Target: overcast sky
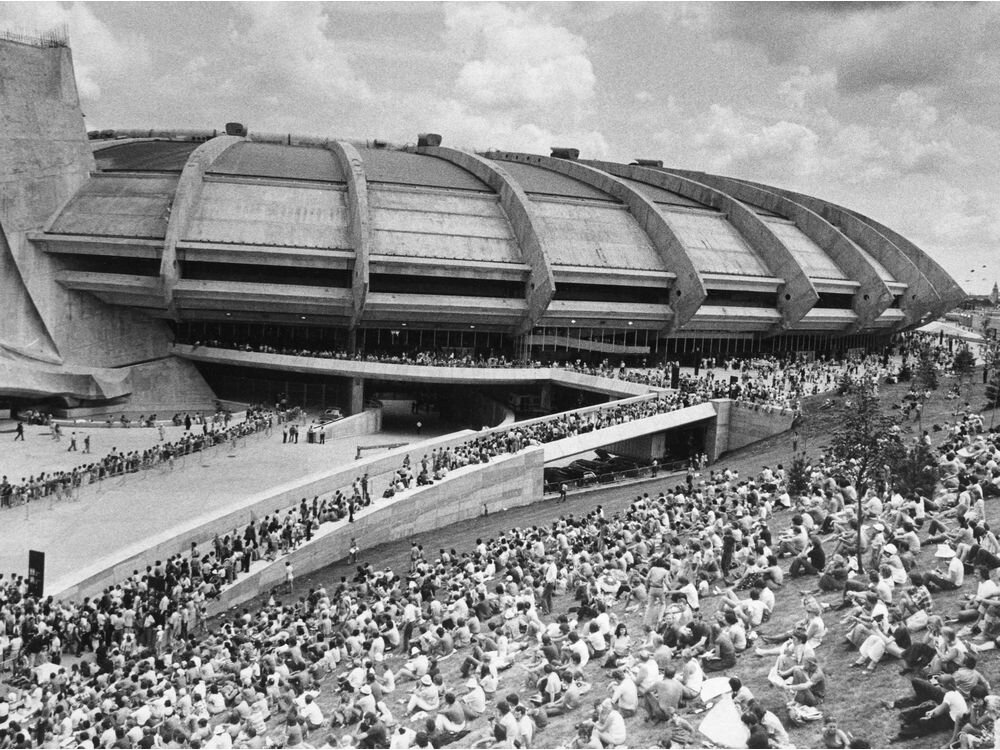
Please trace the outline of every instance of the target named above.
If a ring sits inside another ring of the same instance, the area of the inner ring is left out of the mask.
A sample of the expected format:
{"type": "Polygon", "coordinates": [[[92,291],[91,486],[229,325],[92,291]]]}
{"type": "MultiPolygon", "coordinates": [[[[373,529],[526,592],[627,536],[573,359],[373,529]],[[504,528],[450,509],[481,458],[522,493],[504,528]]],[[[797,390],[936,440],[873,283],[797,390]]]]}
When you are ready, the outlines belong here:
{"type": "Polygon", "coordinates": [[[0,28],[33,32],[68,26],[87,129],[123,127],[222,127],[226,121],[243,121],[252,130],[413,142],[418,132],[440,132],[449,146],[547,152],[551,145],[577,146],[585,158],[659,158],[667,165],[764,181],[834,201],[884,222],[927,250],[971,293],[988,293],[1000,270],[1000,4],[706,3],[285,3],[0,3],[0,28]]]}

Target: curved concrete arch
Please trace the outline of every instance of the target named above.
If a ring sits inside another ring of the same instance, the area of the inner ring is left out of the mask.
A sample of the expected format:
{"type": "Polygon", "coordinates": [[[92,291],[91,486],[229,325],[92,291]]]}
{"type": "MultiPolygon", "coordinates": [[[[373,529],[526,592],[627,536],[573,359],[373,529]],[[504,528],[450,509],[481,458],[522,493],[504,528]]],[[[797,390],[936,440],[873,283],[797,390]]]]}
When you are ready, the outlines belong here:
{"type": "Polygon", "coordinates": [[[531,164],[583,182],[621,201],[641,227],[676,278],[670,297],[673,314],[669,330],[676,331],[692,318],[705,300],[707,293],[703,280],[676,234],[665,217],[651,200],[620,179],[608,173],[575,161],[519,153],[489,152],[488,158],[501,161],[513,161],[531,164]]]}
{"type": "Polygon", "coordinates": [[[740,201],[763,208],[793,221],[797,227],[829,255],[851,278],[860,283],[860,287],[853,296],[852,308],[858,319],[850,330],[858,330],[872,324],[894,302],[894,296],[876,268],[842,232],[815,212],[796,202],[769,189],[757,187],[734,178],[678,170],[677,173],[718,188],[740,201]]]}
{"type": "Polygon", "coordinates": [[[349,215],[349,235],[356,254],[352,279],[353,306],[351,324],[352,329],[356,328],[363,316],[369,288],[370,260],[372,242],[371,214],[369,209],[368,190],[363,161],[357,149],[350,143],[343,141],[332,141],[326,145],[337,159],[346,177],[349,215]]]}
{"type": "Polygon", "coordinates": [[[779,329],[784,330],[803,319],[819,300],[819,295],[804,269],[784,243],[760,217],[746,206],[720,190],[669,171],[633,165],[624,165],[606,162],[589,162],[605,172],[662,188],[711,207],[725,214],[727,219],[753,248],[759,252],[772,274],[785,280],[776,300],[776,306],[783,317],[779,329]]]}
{"type": "Polygon", "coordinates": [[[530,200],[524,191],[501,166],[478,155],[455,149],[439,147],[419,147],[416,152],[444,159],[471,173],[486,184],[498,194],[501,206],[508,218],[517,241],[530,269],[530,278],[526,293],[527,311],[517,333],[526,333],[537,324],[548,308],[556,289],[553,270],[536,228],[538,223],[530,200]]]}
{"type": "Polygon", "coordinates": [[[884,266],[899,281],[907,285],[907,291],[903,298],[901,308],[906,316],[898,328],[905,328],[922,324],[925,315],[937,309],[942,299],[935,286],[909,255],[883,234],[856,214],[840,206],[803,194],[783,189],[769,188],[763,184],[742,180],[750,184],[783,195],[815,212],[837,227],[849,238],[864,249],[884,266]]]}
{"type": "Polygon", "coordinates": [[[880,223],[849,209],[843,209],[882,234],[898,247],[905,250],[910,250],[908,254],[910,258],[933,285],[940,298],[940,302],[932,311],[935,317],[939,317],[962,302],[968,295],[941,266],[925,252],[908,240],[893,230],[880,223]]]}
{"type": "Polygon", "coordinates": [[[177,246],[189,228],[194,209],[200,199],[204,183],[204,176],[215,161],[227,150],[245,139],[235,136],[222,135],[205,142],[192,151],[179,178],[170,209],[160,267],[160,276],[165,304],[168,310],[176,314],[174,299],[174,289],[180,277],[180,270],[177,258],[177,246]]]}

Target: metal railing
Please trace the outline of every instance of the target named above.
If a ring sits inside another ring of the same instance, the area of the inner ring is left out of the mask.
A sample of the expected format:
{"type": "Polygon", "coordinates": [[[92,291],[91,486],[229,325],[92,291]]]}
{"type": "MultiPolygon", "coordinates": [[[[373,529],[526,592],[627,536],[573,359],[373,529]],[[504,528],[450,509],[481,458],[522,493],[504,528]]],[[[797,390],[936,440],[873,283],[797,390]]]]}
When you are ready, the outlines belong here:
{"type": "MultiPolygon", "coordinates": [[[[611,484],[634,479],[649,478],[653,477],[653,470],[651,466],[643,466],[624,470],[616,470],[600,473],[589,473],[578,479],[570,479],[548,482],[544,482],[543,493],[549,494],[561,492],[561,486],[564,482],[569,489],[578,489],[601,484],[611,484]]],[[[689,464],[689,460],[676,460],[662,463],[657,467],[657,476],[672,474],[685,470],[689,464]]]]}

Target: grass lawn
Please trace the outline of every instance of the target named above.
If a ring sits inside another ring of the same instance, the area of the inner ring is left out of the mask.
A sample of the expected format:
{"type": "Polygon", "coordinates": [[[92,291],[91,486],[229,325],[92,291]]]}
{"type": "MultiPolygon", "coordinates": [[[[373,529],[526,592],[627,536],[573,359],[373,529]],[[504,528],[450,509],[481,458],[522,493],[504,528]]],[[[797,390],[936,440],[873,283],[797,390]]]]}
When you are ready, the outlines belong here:
{"type": "MultiPolygon", "coordinates": [[[[879,702],[909,693],[909,679],[899,675],[900,662],[887,658],[871,676],[851,666],[858,652],[843,645],[845,627],[839,623],[842,613],[832,610],[824,614],[829,634],[817,651],[827,676],[827,696],[821,711],[836,716],[841,727],[869,741],[873,747],[885,747],[898,730],[897,712],[884,709],[879,702]]],[[[586,505],[570,503],[567,507],[541,504],[459,524],[417,538],[432,558],[438,548],[472,549],[477,537],[488,537],[512,527],[547,523],[569,508],[573,512],[585,512],[600,502],[609,513],[624,508],[636,494],[612,489],[587,498],[586,505]]],[[[796,747],[819,746],[822,721],[795,728],[786,721],[785,694],[770,685],[766,678],[775,658],[743,654],[732,673],[739,676],[763,704],[783,719],[796,747]]],[[[575,736],[574,725],[587,717],[589,701],[598,701],[610,694],[610,674],[595,663],[584,669],[593,686],[582,709],[569,716],[555,718],[536,738],[535,747],[563,747],[575,736]]],[[[757,475],[762,466],[791,463],[791,438],[786,433],[725,456],[716,466],[737,468],[743,476],[757,475]]],[[[953,380],[943,377],[940,388],[925,405],[922,423],[925,429],[955,421],[955,407],[967,399],[975,410],[984,403],[980,370],[960,401],[944,398],[953,380]]],[[[826,397],[815,397],[803,405],[806,419],[800,431],[800,443],[813,458],[825,447],[838,418],[838,409],[819,409],[826,397]]],[[[787,631],[802,614],[798,590],[812,588],[816,578],[788,579],[778,596],[774,617],[765,627],[767,633],[787,631]]],[[[363,553],[362,560],[406,574],[410,539],[363,553]]],[[[655,747],[664,737],[663,729],[643,722],[641,715],[627,720],[630,747],[655,747]]],[[[525,670],[517,665],[502,673],[497,698],[516,691],[525,701],[532,691],[525,687],[525,670]]],[[[330,589],[353,571],[342,563],[306,577],[301,582],[310,588],[321,584],[330,589]]],[[[1000,660],[993,651],[980,655],[980,669],[993,684],[1000,684],[1000,660]]],[[[880,393],[888,410],[901,401],[910,384],[884,385],[880,393]]],[[[462,685],[458,672],[463,657],[456,655],[440,664],[448,686],[462,685]]],[[[936,612],[949,616],[961,592],[935,595],[936,612]]],[[[623,613],[619,607],[618,617],[628,624],[634,639],[641,637],[641,612],[623,613]]],[[[896,746],[903,747],[941,747],[948,739],[943,733],[896,746]]],[[[409,694],[410,683],[403,683],[389,700],[398,720],[405,710],[399,701],[409,694]]],[[[324,710],[332,705],[335,687],[329,678],[318,701],[324,710]]],[[[775,536],[788,525],[789,512],[781,512],[772,522],[771,530],[775,536]]],[[[917,565],[926,569],[934,567],[933,550],[923,549],[917,565]]],[[[569,595],[556,598],[554,616],[575,604],[569,595]]],[[[718,600],[709,596],[702,605],[707,620],[713,616],[718,600]]],[[[996,502],[987,503],[989,521],[996,524],[996,502]]],[[[404,657],[395,654],[387,660],[396,671],[404,657]]],[[[902,425],[906,433],[920,434],[915,422],[902,425]]],[[[820,596],[820,600],[838,604],[840,594],[820,596]]],[[[946,432],[931,432],[932,438],[938,443],[946,432]]],[[[687,713],[686,717],[696,726],[700,716],[687,713]]],[[[988,427],[994,415],[989,412],[984,415],[988,427]]],[[[664,488],[677,483],[678,479],[667,479],[664,488]]],[[[965,589],[976,585],[971,575],[965,589]]],[[[339,736],[346,733],[345,728],[333,730],[339,736]]],[[[486,726],[481,719],[473,729],[486,726]]]]}

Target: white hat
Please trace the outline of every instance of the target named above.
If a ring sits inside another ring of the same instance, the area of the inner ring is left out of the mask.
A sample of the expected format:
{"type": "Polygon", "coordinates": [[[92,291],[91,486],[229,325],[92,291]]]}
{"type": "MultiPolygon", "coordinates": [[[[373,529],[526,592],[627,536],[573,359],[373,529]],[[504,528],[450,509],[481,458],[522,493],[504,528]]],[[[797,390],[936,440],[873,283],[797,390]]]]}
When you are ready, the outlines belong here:
{"type": "Polygon", "coordinates": [[[428,674],[424,674],[421,679],[421,684],[429,686],[432,684],[432,677],[428,674]]]}
{"type": "Polygon", "coordinates": [[[361,686],[359,692],[364,695],[370,695],[372,691],[371,690],[370,686],[366,684],[366,685],[361,686]]]}
{"type": "Polygon", "coordinates": [[[956,556],[956,552],[948,544],[944,543],[937,544],[937,549],[934,556],[941,559],[950,559],[956,556]]]}
{"type": "Polygon", "coordinates": [[[883,546],[883,552],[892,555],[898,552],[897,548],[894,544],[890,543],[883,546]]]}

